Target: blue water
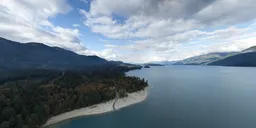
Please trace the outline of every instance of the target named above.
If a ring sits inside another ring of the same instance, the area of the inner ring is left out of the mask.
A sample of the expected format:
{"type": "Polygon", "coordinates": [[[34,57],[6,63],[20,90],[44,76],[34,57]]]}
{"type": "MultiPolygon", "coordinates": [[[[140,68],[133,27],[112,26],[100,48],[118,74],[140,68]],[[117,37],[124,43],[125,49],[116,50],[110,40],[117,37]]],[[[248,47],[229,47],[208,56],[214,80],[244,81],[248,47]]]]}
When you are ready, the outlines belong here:
{"type": "Polygon", "coordinates": [[[55,127],[62,128],[256,128],[256,68],[226,67],[215,67],[193,66],[166,66],[164,67],[152,67],[148,69],[138,70],[128,72],[127,75],[136,76],[147,79],[150,85],[150,90],[147,100],[143,102],[123,109],[119,111],[93,116],[75,118],[71,120],[62,122],[55,127]]]}

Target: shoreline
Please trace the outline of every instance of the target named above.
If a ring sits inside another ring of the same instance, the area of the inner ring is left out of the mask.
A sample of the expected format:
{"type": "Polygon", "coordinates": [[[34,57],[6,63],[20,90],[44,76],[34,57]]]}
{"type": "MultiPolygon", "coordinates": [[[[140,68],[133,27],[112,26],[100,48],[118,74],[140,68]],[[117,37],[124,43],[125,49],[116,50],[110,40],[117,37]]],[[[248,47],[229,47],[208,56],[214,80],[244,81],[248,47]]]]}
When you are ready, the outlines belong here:
{"type": "Polygon", "coordinates": [[[78,109],[63,113],[59,115],[51,117],[47,121],[42,127],[50,126],[51,125],[61,122],[65,120],[71,119],[76,117],[94,115],[101,114],[109,112],[116,111],[122,108],[138,103],[144,101],[147,97],[149,87],[145,87],[144,90],[137,91],[137,92],[130,93],[129,92],[127,97],[120,98],[116,98],[112,100],[102,103],[96,104],[91,106],[78,109]]]}

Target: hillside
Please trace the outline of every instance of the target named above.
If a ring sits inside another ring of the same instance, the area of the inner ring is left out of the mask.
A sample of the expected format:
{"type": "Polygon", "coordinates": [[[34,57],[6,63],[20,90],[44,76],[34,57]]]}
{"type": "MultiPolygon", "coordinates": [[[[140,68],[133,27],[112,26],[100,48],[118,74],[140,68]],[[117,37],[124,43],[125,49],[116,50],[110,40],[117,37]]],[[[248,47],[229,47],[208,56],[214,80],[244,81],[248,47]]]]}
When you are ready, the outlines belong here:
{"type": "Polygon", "coordinates": [[[163,64],[153,63],[147,63],[143,64],[143,66],[165,66],[163,64]]]}
{"type": "Polygon", "coordinates": [[[56,47],[50,47],[40,43],[27,43],[23,44],[18,42],[11,41],[3,38],[0,38],[0,69],[29,69],[33,68],[48,69],[77,69],[84,68],[97,65],[102,65],[108,63],[106,60],[96,56],[89,56],[79,55],[71,51],[56,47]]]}
{"type": "Polygon", "coordinates": [[[88,74],[83,72],[71,71],[36,70],[32,71],[14,72],[16,77],[8,78],[10,80],[4,81],[0,81],[0,128],[39,128],[51,117],[69,111],[94,105],[118,98],[126,97],[130,93],[140,91],[148,85],[146,80],[135,77],[126,76],[119,70],[111,70],[110,68],[106,68],[101,73],[97,72],[88,74]]]}
{"type": "Polygon", "coordinates": [[[71,51],[56,47],[51,47],[38,43],[28,43],[24,44],[0,38],[0,114],[0,128],[39,128],[51,117],[69,111],[93,105],[115,99],[125,97],[130,93],[140,91],[148,85],[146,80],[135,77],[126,76],[124,72],[135,69],[140,69],[141,66],[129,64],[118,61],[108,61],[96,56],[89,56],[79,55],[71,51]]]}
{"type": "Polygon", "coordinates": [[[212,53],[196,56],[185,59],[177,62],[172,65],[202,65],[218,60],[237,53],[233,52],[222,52],[220,53],[212,53]]]}
{"type": "MultiPolygon", "coordinates": [[[[166,65],[173,65],[171,64],[178,62],[176,61],[151,61],[147,63],[144,64],[153,64],[166,65]]],[[[143,64],[142,63],[142,65],[143,65],[143,64]]]]}
{"type": "Polygon", "coordinates": [[[209,65],[227,66],[236,66],[251,67],[255,67],[256,65],[256,52],[245,52],[247,53],[243,53],[232,56],[219,60],[213,62],[208,64],[209,65]]]}
{"type": "Polygon", "coordinates": [[[243,53],[248,52],[256,52],[256,46],[252,46],[252,47],[246,49],[242,51],[243,53]]]}

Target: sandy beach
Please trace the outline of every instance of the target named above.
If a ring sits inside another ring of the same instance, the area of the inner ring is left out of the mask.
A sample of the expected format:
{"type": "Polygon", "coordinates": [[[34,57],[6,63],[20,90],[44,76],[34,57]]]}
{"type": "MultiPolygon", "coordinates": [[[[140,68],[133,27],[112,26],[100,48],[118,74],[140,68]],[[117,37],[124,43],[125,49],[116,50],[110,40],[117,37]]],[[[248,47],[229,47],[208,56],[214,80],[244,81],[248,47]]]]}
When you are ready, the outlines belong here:
{"type": "Polygon", "coordinates": [[[116,110],[135,104],[141,102],[146,99],[148,92],[148,87],[144,89],[144,90],[128,94],[128,96],[123,98],[114,99],[104,103],[102,103],[87,107],[74,110],[52,117],[45,123],[43,127],[60,122],[64,120],[65,120],[81,116],[93,115],[100,114],[108,112],[114,111],[113,105],[115,107],[115,111],[116,110]]]}

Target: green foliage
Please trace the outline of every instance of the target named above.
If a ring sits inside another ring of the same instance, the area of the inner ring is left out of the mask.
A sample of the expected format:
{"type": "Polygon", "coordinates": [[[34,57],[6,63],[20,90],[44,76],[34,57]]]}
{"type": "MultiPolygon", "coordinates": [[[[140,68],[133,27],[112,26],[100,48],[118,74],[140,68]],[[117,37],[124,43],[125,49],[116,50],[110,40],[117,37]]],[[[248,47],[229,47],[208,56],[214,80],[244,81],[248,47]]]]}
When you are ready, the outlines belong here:
{"type": "Polygon", "coordinates": [[[9,128],[10,126],[8,121],[3,121],[1,124],[0,128],[9,128]]]}
{"type": "Polygon", "coordinates": [[[31,77],[27,82],[29,86],[19,82],[21,80],[26,82],[27,77],[18,76],[19,81],[10,81],[5,83],[4,86],[0,86],[0,128],[35,128],[39,127],[46,122],[48,118],[52,116],[83,107],[90,106],[99,103],[107,101],[116,97],[116,92],[119,97],[124,97],[128,93],[140,90],[147,86],[147,82],[143,79],[142,80],[136,77],[129,77],[124,75],[122,69],[114,69],[107,72],[88,73],[76,72],[57,72],[51,73],[48,71],[44,73],[41,72],[39,76],[35,73],[32,75],[38,77],[31,77]],[[34,83],[35,82],[29,83],[39,77],[48,79],[44,79],[44,82],[34,83]]]}

